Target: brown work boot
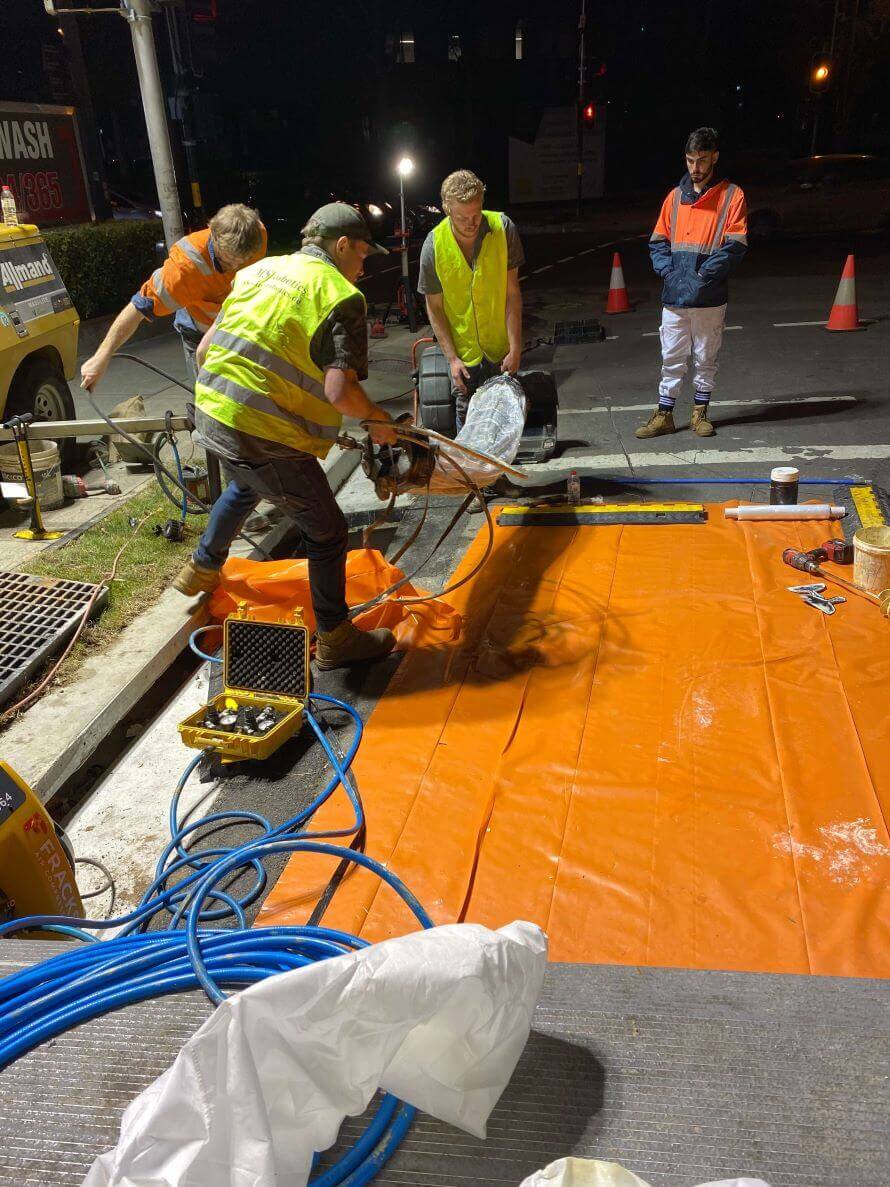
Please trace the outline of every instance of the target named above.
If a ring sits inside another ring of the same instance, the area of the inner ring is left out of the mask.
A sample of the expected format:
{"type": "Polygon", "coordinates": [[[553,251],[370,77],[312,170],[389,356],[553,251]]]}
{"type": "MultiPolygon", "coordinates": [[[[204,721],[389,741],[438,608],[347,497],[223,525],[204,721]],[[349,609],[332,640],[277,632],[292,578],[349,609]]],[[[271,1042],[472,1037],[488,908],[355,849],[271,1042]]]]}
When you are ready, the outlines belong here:
{"type": "Polygon", "coordinates": [[[188,597],[211,591],[217,587],[220,581],[220,575],[219,570],[199,565],[191,557],[180,571],[172,583],[174,588],[188,597]]]}
{"type": "Polygon", "coordinates": [[[382,658],[389,654],[395,646],[395,637],[390,630],[383,628],[368,631],[359,629],[348,619],[330,632],[318,632],[315,657],[316,669],[329,670],[382,658]]]}
{"type": "Polygon", "coordinates": [[[674,423],[672,410],[657,408],[646,423],[634,432],[637,439],[646,439],[675,432],[676,428],[674,423]]]}
{"type": "Polygon", "coordinates": [[[704,437],[709,437],[717,435],[713,425],[708,418],[708,413],[709,409],[708,405],[696,405],[693,410],[691,420],[691,429],[698,435],[704,437]]]}

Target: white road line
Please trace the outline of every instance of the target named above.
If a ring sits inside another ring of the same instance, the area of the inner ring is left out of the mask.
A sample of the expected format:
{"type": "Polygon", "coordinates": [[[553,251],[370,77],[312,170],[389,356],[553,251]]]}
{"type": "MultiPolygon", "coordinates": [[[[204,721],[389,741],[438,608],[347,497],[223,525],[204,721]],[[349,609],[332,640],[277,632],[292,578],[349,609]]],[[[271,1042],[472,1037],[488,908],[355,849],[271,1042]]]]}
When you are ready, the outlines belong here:
{"type": "Polygon", "coordinates": [[[732,325],[730,326],[724,326],[724,331],[733,331],[742,330],[745,328],[741,325],[732,325]]]}
{"type": "Polygon", "coordinates": [[[586,255],[598,250],[602,247],[609,246],[609,244],[602,244],[584,250],[578,253],[580,255],[586,255]]]}
{"type": "MultiPolygon", "coordinates": [[[[633,469],[670,468],[689,466],[743,465],[747,466],[806,461],[818,465],[835,461],[881,460],[890,458],[890,444],[839,446],[813,444],[756,448],[741,448],[734,450],[700,449],[675,453],[660,451],[628,454],[633,469]]],[[[530,474],[567,471],[571,469],[606,470],[627,469],[627,458],[620,454],[607,454],[568,455],[548,463],[523,465],[521,469],[530,474]]]]}
{"type": "Polygon", "coordinates": [[[556,261],[559,265],[574,260],[575,256],[565,257],[560,259],[556,261]]]}
{"type": "MultiPolygon", "coordinates": [[[[857,403],[856,397],[851,395],[792,397],[784,399],[769,400],[747,399],[711,401],[710,408],[715,409],[754,406],[767,408],[795,404],[822,403],[857,403]]],[[[650,410],[653,406],[653,400],[647,403],[626,405],[612,405],[610,409],[604,406],[587,409],[559,409],[559,416],[580,415],[587,415],[591,413],[620,412],[633,412],[650,410]]]]}
{"type": "MultiPolygon", "coordinates": [[[[724,326],[724,331],[733,331],[742,330],[745,328],[740,325],[733,325],[731,326],[724,326]]],[[[641,336],[646,337],[660,336],[660,331],[654,331],[650,332],[644,332],[641,336]]]]}
{"type": "Polygon", "coordinates": [[[784,323],[773,323],[773,326],[777,328],[782,328],[808,326],[823,326],[827,324],[825,320],[821,321],[800,321],[784,323]]]}
{"type": "Polygon", "coordinates": [[[555,265],[551,264],[548,264],[533,270],[532,274],[537,274],[552,268],[555,265]]]}

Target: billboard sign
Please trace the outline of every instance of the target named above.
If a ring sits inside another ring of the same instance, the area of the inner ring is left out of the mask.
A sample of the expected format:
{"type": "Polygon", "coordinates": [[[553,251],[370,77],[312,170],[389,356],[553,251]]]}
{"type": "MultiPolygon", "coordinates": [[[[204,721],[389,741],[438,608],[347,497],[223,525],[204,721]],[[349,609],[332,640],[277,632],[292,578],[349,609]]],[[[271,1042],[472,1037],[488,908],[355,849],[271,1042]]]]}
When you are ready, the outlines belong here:
{"type": "Polygon", "coordinates": [[[0,184],[8,185],[15,196],[20,218],[40,226],[91,221],[92,211],[77,130],[74,108],[28,104],[0,103],[0,184]]]}
{"type": "MultiPolygon", "coordinates": [[[[575,198],[577,193],[577,116],[574,106],[544,109],[534,140],[530,142],[513,137],[509,138],[509,187],[511,203],[565,201],[575,198]]],[[[583,197],[588,198],[601,197],[604,189],[605,107],[597,103],[595,124],[583,131],[583,197]]]]}

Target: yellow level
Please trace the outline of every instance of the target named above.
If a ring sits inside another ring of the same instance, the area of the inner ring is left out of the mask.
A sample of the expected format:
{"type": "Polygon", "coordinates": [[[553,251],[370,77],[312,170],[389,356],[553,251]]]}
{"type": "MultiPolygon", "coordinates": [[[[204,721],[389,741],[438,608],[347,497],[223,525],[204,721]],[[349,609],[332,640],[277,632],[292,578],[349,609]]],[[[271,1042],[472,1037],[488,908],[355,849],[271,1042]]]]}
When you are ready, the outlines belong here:
{"type": "Polygon", "coordinates": [[[525,515],[532,511],[536,515],[565,515],[567,511],[582,514],[620,514],[676,512],[703,512],[704,504],[676,502],[673,503],[635,503],[589,504],[585,503],[573,504],[564,503],[543,505],[513,505],[499,508],[499,517],[514,515],[525,515]]]}
{"type": "Polygon", "coordinates": [[[851,495],[862,527],[878,527],[885,526],[886,521],[881,508],[870,485],[851,487],[851,495]]]}

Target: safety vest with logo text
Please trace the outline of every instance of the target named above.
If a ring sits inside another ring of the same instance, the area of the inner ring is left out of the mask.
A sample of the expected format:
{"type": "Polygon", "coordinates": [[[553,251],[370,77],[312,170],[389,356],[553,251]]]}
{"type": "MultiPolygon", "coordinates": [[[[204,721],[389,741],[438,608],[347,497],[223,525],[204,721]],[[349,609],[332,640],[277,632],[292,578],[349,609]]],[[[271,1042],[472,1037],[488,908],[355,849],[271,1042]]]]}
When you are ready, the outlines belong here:
{"type": "Polygon", "coordinates": [[[467,261],[452,231],[450,219],[446,218],[434,228],[435,269],[443,290],[444,312],[450,328],[455,349],[460,359],[469,366],[476,366],[485,357],[493,363],[500,363],[509,351],[506,323],[507,265],[508,260],[507,241],[502,216],[499,212],[482,211],[490,230],[484,237],[474,268],[467,261]]]}
{"type": "Polygon", "coordinates": [[[310,345],[316,332],[338,304],[360,292],[332,264],[304,253],[269,258],[238,272],[226,301],[196,384],[196,405],[203,413],[236,430],[324,458],[339,434],[342,416],[324,396],[324,373],[311,358],[310,345]]]}

